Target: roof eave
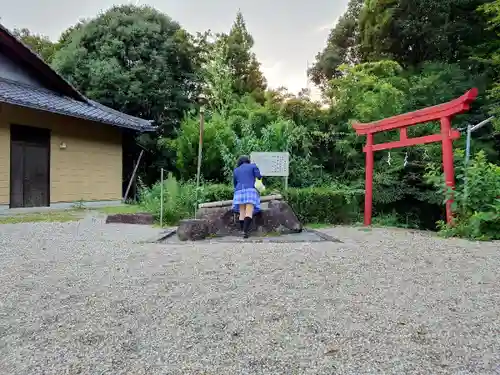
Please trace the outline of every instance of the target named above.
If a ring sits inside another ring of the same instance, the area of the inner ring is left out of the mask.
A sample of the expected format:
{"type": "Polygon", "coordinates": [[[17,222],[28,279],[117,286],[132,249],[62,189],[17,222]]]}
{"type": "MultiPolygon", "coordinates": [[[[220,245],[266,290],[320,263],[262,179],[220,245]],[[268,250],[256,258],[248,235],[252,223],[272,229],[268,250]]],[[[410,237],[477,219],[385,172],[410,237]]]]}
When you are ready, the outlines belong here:
{"type": "Polygon", "coordinates": [[[15,106],[26,108],[34,110],[56,114],[69,117],[81,119],[87,121],[109,125],[142,133],[147,132],[153,132],[157,128],[151,125],[149,126],[135,124],[128,126],[121,123],[105,120],[93,119],[82,115],[74,114],[59,110],[52,110],[45,108],[41,108],[37,106],[24,103],[20,103],[10,100],[2,99],[0,102],[15,106]]]}
{"type": "MultiPolygon", "coordinates": [[[[0,43],[13,50],[23,62],[30,65],[42,75],[47,82],[66,96],[84,103],[91,105],[97,104],[107,109],[115,112],[125,119],[129,118],[130,123],[135,124],[127,127],[117,123],[99,120],[94,120],[81,116],[64,113],[59,113],[62,111],[52,111],[45,109],[33,107],[33,109],[62,114],[62,115],[94,121],[120,127],[127,128],[138,131],[149,132],[156,131],[157,128],[152,125],[152,121],[142,119],[117,111],[93,101],[82,94],[64,78],[50,67],[43,59],[28,46],[16,37],[6,28],[0,24],[0,43]],[[149,123],[145,126],[143,122],[149,123]]],[[[11,103],[15,105],[21,105],[18,103],[11,103]]],[[[24,105],[25,107],[32,108],[31,106],[24,105]]]]}
{"type": "Polygon", "coordinates": [[[87,98],[82,94],[64,78],[52,69],[42,58],[23,42],[17,38],[6,28],[0,24],[0,34],[4,34],[6,40],[10,41],[10,45],[6,45],[15,51],[22,60],[31,65],[42,73],[46,79],[50,81],[52,85],[60,89],[65,95],[84,102],[87,102],[87,98]]]}

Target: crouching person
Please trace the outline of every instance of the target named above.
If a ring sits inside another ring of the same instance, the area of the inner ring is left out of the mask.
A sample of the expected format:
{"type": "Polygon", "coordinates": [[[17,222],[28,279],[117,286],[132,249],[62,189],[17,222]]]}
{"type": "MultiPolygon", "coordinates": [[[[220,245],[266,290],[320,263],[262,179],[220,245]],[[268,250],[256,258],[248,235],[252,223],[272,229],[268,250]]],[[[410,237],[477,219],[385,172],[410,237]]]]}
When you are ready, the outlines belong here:
{"type": "Polygon", "coordinates": [[[255,207],[260,205],[260,194],[255,187],[255,181],[262,178],[261,174],[257,166],[249,161],[251,160],[246,156],[242,156],[238,159],[237,166],[234,171],[233,176],[234,189],[233,206],[239,206],[239,222],[244,238],[248,238],[248,234],[251,227],[254,210],[255,207]]]}

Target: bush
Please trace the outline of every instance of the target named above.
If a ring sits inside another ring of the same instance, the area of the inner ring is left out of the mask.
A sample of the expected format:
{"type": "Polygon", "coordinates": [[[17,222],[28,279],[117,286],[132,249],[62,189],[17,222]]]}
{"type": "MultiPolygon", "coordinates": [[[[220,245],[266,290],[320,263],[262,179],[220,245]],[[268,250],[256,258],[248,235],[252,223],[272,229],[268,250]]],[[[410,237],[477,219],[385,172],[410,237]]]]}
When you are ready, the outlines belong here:
{"type": "Polygon", "coordinates": [[[363,191],[346,189],[342,190],[335,190],[331,188],[323,187],[321,188],[288,189],[284,194],[286,200],[295,212],[302,224],[313,223],[342,224],[347,224],[357,221],[360,211],[360,199],[364,193],[363,191]]]}
{"type": "MultiPolygon", "coordinates": [[[[323,188],[306,188],[302,189],[294,188],[288,190],[282,194],[295,212],[302,223],[326,223],[331,224],[350,223],[356,220],[359,215],[359,204],[362,191],[344,189],[340,190],[325,187],[323,188]]],[[[202,194],[203,202],[209,202],[223,200],[231,200],[233,197],[233,187],[228,185],[218,184],[212,185],[205,185],[202,190],[202,194]]],[[[272,190],[268,189],[264,194],[272,194],[272,190]]]]}
{"type": "MultiPolygon", "coordinates": [[[[286,200],[295,212],[302,223],[322,223],[333,224],[350,223],[356,221],[359,215],[359,202],[363,192],[358,190],[338,189],[324,187],[320,188],[289,189],[283,195],[286,200]]],[[[201,186],[197,197],[195,184],[191,182],[180,183],[170,173],[164,184],[163,220],[165,224],[175,225],[180,220],[194,216],[195,208],[198,203],[225,200],[231,200],[233,196],[233,186],[221,184],[206,184],[201,186]]],[[[161,184],[157,183],[150,188],[142,188],[140,194],[140,205],[147,211],[153,214],[156,220],[160,219],[161,201],[161,184]]],[[[269,190],[267,194],[272,194],[269,190]]]]}
{"type": "MultiPolygon", "coordinates": [[[[202,185],[196,195],[196,186],[194,182],[190,181],[184,183],[177,181],[174,175],[170,174],[163,183],[164,192],[163,207],[163,222],[167,224],[173,225],[177,224],[180,220],[194,217],[196,207],[199,203],[223,200],[229,200],[233,198],[233,190],[231,186],[220,184],[212,184],[202,185]]],[[[161,183],[159,182],[149,188],[141,188],[139,205],[148,212],[152,213],[157,221],[160,221],[161,203],[161,183]]]]}
{"type": "Polygon", "coordinates": [[[202,192],[202,200],[199,202],[209,202],[229,200],[233,200],[233,187],[229,185],[221,184],[209,184],[205,185],[201,188],[202,192]]]}
{"type": "MultiPolygon", "coordinates": [[[[488,162],[484,152],[480,151],[465,170],[462,166],[457,168],[457,185],[454,194],[454,201],[453,210],[455,215],[453,225],[449,226],[443,221],[437,222],[441,233],[447,236],[455,236],[479,240],[491,240],[500,239],[500,166],[488,162]]],[[[431,169],[428,174],[428,178],[443,191],[443,177],[431,169]]]]}
{"type": "MultiPolygon", "coordinates": [[[[194,184],[186,183],[181,183],[175,179],[171,173],[163,183],[163,223],[174,225],[178,223],[178,221],[186,218],[193,217],[196,203],[196,188],[194,184]]],[[[148,212],[152,213],[158,222],[160,218],[161,206],[161,184],[159,181],[150,188],[142,188],[140,192],[140,198],[139,202],[140,206],[148,212]]]]}
{"type": "Polygon", "coordinates": [[[374,216],[372,220],[372,225],[380,227],[392,227],[410,229],[419,229],[418,217],[414,217],[411,213],[404,216],[400,214],[394,210],[389,213],[380,213],[374,216]]]}

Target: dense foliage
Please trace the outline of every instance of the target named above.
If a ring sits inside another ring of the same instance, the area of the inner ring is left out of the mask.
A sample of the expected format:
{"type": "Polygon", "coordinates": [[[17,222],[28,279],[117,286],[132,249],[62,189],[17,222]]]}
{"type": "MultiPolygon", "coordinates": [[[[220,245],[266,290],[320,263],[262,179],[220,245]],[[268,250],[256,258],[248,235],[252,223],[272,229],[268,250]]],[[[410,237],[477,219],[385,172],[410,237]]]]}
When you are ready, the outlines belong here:
{"type": "Polygon", "coordinates": [[[59,47],[57,43],[52,43],[48,37],[30,32],[30,30],[25,28],[21,29],[14,29],[12,33],[40,57],[45,61],[49,63],[51,62],[56,52],[59,47]]]}
{"type": "MultiPolygon", "coordinates": [[[[467,168],[459,166],[458,171],[457,186],[453,195],[454,201],[454,209],[456,213],[456,221],[454,226],[448,227],[441,220],[438,225],[446,235],[456,235],[473,239],[500,239],[500,166],[488,162],[484,152],[480,151],[467,168]]],[[[438,165],[430,164],[426,178],[438,188],[444,189],[444,182],[438,165]]],[[[459,151],[457,156],[463,156],[463,152],[459,151]]]]}
{"type": "MultiPolygon", "coordinates": [[[[359,217],[359,208],[363,192],[349,189],[336,190],[324,187],[299,189],[293,188],[281,191],[303,224],[314,223],[341,224],[356,222],[359,217]]],[[[233,188],[226,184],[205,184],[197,191],[193,181],[179,182],[171,173],[163,184],[164,203],[163,208],[163,221],[168,224],[175,224],[181,219],[194,216],[197,203],[224,200],[231,200],[233,196],[233,188]]],[[[150,188],[144,187],[141,192],[140,202],[144,209],[153,213],[159,220],[161,209],[161,183],[156,183],[150,188]]],[[[274,192],[280,192],[278,188],[274,192]]]]}
{"type": "Polygon", "coordinates": [[[492,37],[491,33],[486,27],[487,19],[475,10],[489,0],[449,0],[445,1],[427,0],[366,0],[359,19],[360,53],[363,58],[370,60],[377,60],[383,58],[393,59],[406,66],[414,66],[427,61],[452,62],[467,60],[471,57],[472,50],[480,43],[492,37]]]}
{"type": "MultiPolygon", "coordinates": [[[[156,120],[160,130],[148,139],[140,140],[149,151],[149,174],[142,172],[141,179],[146,184],[141,199],[144,205],[156,213],[159,207],[159,166],[173,174],[164,184],[168,195],[163,213],[168,223],[193,214],[196,201],[231,198],[230,180],[236,157],[256,151],[288,151],[291,155],[290,191],[284,193],[303,220],[339,223],[356,220],[360,215],[364,176],[363,138],[356,136],[351,126],[353,121],[367,122],[451,100],[476,86],[480,94],[471,111],[454,119],[453,126],[462,129],[500,112],[500,77],[499,64],[500,0],[350,0],[346,12],[332,28],[325,47],[308,73],[313,81],[322,88],[323,103],[315,102],[303,91],[296,95],[285,90],[268,88],[253,49],[254,41],[240,12],[228,33],[214,34],[209,31],[190,36],[176,21],[152,8],[127,5],[114,7],[93,19],[83,21],[66,31],[51,48],[46,38],[25,31],[20,35],[64,76],[91,98],[130,114],[156,120]],[[203,188],[198,192],[190,181],[195,177],[199,134],[199,111],[195,98],[201,93],[207,96],[202,170],[203,188]]],[[[374,184],[374,208],[380,222],[435,229],[437,224],[443,233],[481,239],[498,238],[498,214],[500,143],[497,129],[489,125],[473,134],[472,153],[476,156],[466,168],[463,164],[464,137],[455,142],[457,178],[455,226],[449,228],[442,224],[445,192],[441,182],[441,144],[435,144],[376,153],[374,184]]],[[[440,124],[430,123],[410,129],[411,136],[436,133],[440,124]]],[[[274,189],[282,189],[280,179],[267,179],[265,184],[274,189]]],[[[395,139],[395,133],[377,135],[376,142],[395,139]]]]}
{"type": "Polygon", "coordinates": [[[173,20],[152,8],[146,7],[121,6],[113,8],[94,19],[87,22],[78,30],[72,32],[66,45],[58,50],[53,59],[52,65],[73,84],[91,98],[121,111],[143,118],[155,120],[156,124],[160,125],[161,133],[168,133],[178,124],[184,113],[190,106],[190,97],[196,93],[196,81],[194,80],[196,68],[193,64],[194,49],[190,41],[190,36],[173,20]]]}
{"type": "Polygon", "coordinates": [[[323,50],[316,55],[316,62],[308,73],[316,84],[322,86],[326,85],[328,81],[334,77],[338,77],[341,73],[338,68],[344,64],[354,64],[360,61],[359,46],[360,35],[359,32],[359,21],[360,13],[363,7],[364,0],[349,0],[346,12],[340,18],[336,25],[331,29],[326,46],[323,50]]]}

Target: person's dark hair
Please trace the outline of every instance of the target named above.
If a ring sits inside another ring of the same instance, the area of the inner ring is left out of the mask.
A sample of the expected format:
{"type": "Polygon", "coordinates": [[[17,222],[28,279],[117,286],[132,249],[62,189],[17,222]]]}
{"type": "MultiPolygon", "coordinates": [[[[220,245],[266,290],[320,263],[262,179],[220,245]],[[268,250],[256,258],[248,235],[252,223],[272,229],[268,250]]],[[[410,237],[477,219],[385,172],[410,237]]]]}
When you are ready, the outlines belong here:
{"type": "Polygon", "coordinates": [[[250,162],[250,160],[248,156],[240,156],[237,162],[237,165],[238,167],[244,164],[249,164],[250,162]]]}

